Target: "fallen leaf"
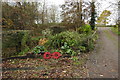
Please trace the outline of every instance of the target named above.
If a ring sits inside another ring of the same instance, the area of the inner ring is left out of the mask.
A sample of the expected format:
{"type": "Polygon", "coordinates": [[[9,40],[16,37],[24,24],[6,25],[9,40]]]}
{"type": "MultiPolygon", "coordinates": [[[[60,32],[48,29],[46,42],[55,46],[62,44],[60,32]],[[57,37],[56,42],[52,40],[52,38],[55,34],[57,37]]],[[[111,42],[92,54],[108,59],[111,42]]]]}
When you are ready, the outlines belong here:
{"type": "Polygon", "coordinates": [[[99,75],[102,77],[104,75],[99,75]]]}
{"type": "Polygon", "coordinates": [[[65,73],[68,71],[61,71],[65,73]]]}

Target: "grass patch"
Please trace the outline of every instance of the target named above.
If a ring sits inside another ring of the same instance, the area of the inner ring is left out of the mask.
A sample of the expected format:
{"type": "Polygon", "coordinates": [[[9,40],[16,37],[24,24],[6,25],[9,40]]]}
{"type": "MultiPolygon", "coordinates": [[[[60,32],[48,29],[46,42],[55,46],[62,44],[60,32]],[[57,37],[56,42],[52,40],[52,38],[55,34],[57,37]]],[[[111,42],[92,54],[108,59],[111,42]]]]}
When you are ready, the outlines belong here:
{"type": "Polygon", "coordinates": [[[114,39],[109,33],[107,30],[104,31],[106,34],[110,39],[114,40],[114,39]]]}
{"type": "Polygon", "coordinates": [[[83,65],[86,61],[88,59],[85,58],[83,59],[82,59],[79,61],[74,62],[73,64],[76,65],[83,65]]]}
{"type": "Polygon", "coordinates": [[[84,64],[87,60],[87,57],[82,57],[84,58],[79,59],[76,57],[75,57],[71,59],[75,62],[72,63],[75,65],[79,65],[79,66],[84,64]]]}
{"type": "Polygon", "coordinates": [[[112,27],[111,29],[115,34],[120,35],[120,30],[119,32],[118,27],[112,27]]]}

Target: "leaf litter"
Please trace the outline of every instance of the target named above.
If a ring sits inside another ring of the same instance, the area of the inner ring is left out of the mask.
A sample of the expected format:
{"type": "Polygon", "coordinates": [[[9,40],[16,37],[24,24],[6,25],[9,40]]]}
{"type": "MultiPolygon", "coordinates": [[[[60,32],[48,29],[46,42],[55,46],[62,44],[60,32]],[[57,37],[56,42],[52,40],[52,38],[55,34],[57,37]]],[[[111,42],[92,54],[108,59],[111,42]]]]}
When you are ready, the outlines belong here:
{"type": "MultiPolygon", "coordinates": [[[[62,58],[55,60],[57,59],[47,59],[49,60],[36,58],[18,59],[15,59],[3,61],[2,64],[3,69],[2,76],[4,78],[83,78],[87,75],[86,70],[86,69],[85,65],[78,64],[74,64],[76,61],[74,61],[70,58],[69,58],[65,57],[67,58],[62,58]],[[10,69],[12,70],[9,70],[10,69]]],[[[82,59],[87,56],[82,57],[82,58],[78,60],[77,62],[81,62],[81,59],[82,59]]]]}

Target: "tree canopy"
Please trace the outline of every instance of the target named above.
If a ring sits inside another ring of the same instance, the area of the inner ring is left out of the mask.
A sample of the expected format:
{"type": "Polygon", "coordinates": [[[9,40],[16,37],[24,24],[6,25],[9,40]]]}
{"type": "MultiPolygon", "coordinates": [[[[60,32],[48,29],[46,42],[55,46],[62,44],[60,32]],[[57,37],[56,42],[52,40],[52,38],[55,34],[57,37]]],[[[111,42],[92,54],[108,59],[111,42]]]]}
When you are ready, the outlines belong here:
{"type": "Polygon", "coordinates": [[[101,25],[104,25],[108,24],[108,20],[107,22],[109,16],[111,15],[111,12],[107,10],[105,10],[101,13],[100,17],[98,17],[97,23],[101,25]]]}

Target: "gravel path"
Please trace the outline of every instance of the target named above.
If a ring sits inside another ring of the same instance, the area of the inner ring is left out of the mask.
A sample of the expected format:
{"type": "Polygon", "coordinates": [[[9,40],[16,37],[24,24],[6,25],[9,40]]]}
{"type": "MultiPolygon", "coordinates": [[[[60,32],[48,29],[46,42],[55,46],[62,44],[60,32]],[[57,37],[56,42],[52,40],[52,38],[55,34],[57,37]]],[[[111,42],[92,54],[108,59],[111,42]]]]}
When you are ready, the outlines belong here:
{"type": "Polygon", "coordinates": [[[99,37],[97,41],[96,47],[93,52],[89,57],[86,65],[88,70],[87,69],[88,74],[87,77],[92,78],[117,78],[118,76],[118,36],[112,33],[109,27],[104,27],[100,28],[99,26],[98,31],[98,33],[99,37]]]}

